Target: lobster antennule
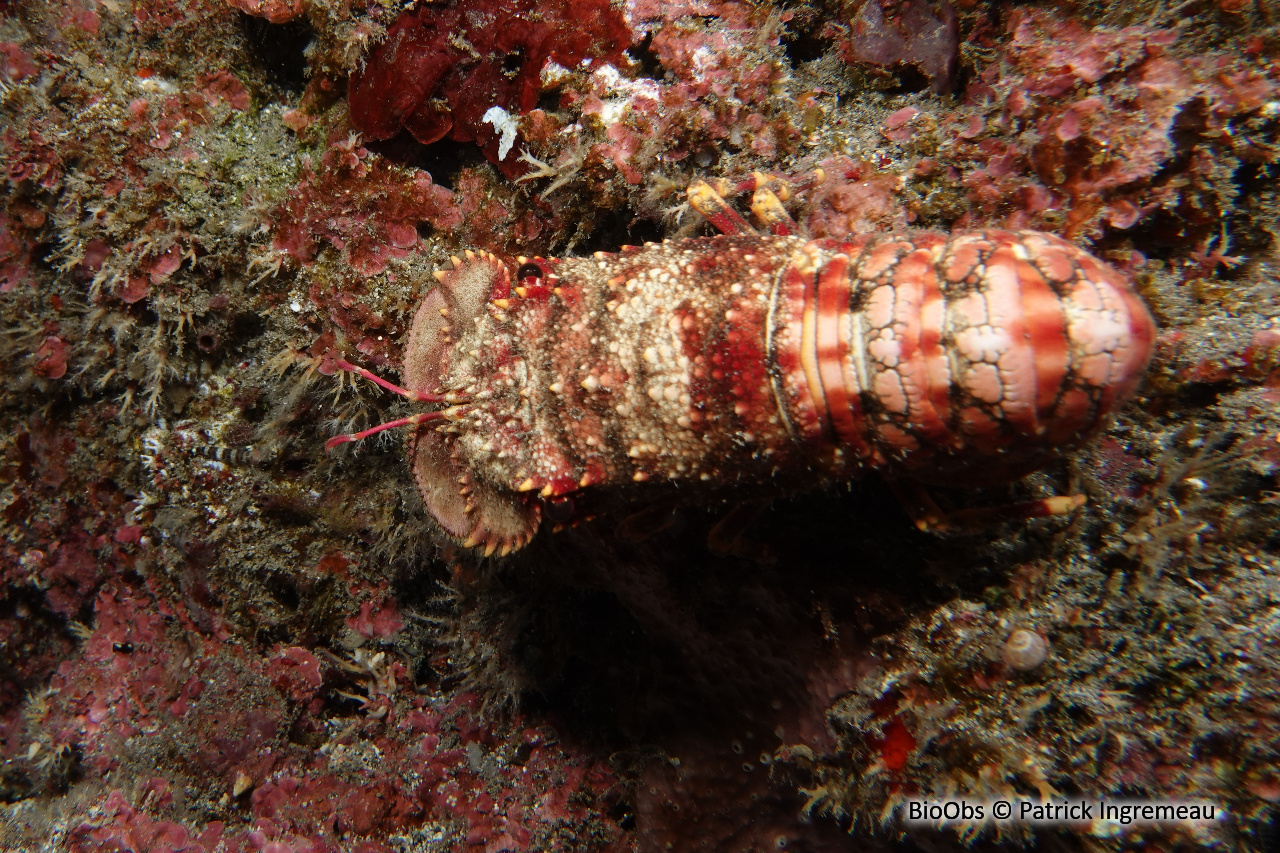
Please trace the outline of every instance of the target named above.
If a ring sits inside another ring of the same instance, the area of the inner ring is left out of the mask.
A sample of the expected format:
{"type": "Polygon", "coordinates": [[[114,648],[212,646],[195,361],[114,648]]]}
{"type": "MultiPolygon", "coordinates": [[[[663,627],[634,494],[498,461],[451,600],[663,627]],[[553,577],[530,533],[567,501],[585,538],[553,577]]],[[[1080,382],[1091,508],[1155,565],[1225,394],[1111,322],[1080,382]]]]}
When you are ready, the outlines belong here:
{"type": "Polygon", "coordinates": [[[404,426],[413,426],[432,421],[454,418],[461,411],[456,404],[469,402],[469,398],[453,393],[429,393],[400,387],[366,369],[353,364],[340,357],[333,359],[333,364],[336,368],[362,377],[394,393],[416,402],[437,403],[443,402],[453,404],[451,408],[440,411],[423,412],[386,422],[359,432],[334,436],[325,443],[326,454],[342,444],[362,439],[387,430],[404,426]]]}
{"type": "Polygon", "coordinates": [[[421,412],[413,415],[392,420],[358,432],[336,436],[328,440],[325,445],[326,453],[342,444],[363,439],[387,430],[407,426],[414,426],[435,421],[448,420],[454,420],[468,410],[466,406],[452,406],[446,409],[437,411],[421,412]]]}
{"type": "Polygon", "coordinates": [[[338,368],[344,371],[356,374],[384,388],[408,399],[420,402],[462,402],[447,394],[435,394],[404,388],[394,384],[366,369],[353,364],[341,358],[335,358],[333,364],[338,368]]]}

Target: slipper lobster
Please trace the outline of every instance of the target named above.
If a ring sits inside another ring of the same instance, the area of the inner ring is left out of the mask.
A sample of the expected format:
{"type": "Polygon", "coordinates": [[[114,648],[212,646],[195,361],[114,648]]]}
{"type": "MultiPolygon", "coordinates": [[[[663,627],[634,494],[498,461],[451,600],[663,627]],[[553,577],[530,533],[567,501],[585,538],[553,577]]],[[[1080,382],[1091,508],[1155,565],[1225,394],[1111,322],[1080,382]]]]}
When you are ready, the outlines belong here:
{"type": "Polygon", "coordinates": [[[674,240],[579,258],[519,258],[511,265],[491,254],[467,252],[422,300],[404,350],[403,389],[343,360],[338,365],[432,408],[353,435],[336,436],[328,448],[395,426],[411,426],[408,453],[416,485],[429,512],[449,537],[464,546],[505,554],[528,543],[544,519],[567,521],[576,496],[658,480],[724,492],[750,487],[795,493],[874,471],[921,484],[975,484],[1014,480],[1089,439],[1136,387],[1152,354],[1155,327],[1150,314],[1124,274],[1057,236],[1033,231],[899,232],[814,240],[801,238],[767,186],[757,187],[755,211],[773,233],[758,234],[705,183],[694,182],[690,201],[725,233],[717,237],[674,240]]]}

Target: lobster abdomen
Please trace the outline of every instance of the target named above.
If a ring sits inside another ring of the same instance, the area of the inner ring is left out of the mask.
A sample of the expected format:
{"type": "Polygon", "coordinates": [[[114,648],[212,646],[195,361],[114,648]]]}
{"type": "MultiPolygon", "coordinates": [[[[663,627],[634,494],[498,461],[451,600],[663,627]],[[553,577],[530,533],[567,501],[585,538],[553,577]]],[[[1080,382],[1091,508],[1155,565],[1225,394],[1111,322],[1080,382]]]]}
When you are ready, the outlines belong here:
{"type": "Polygon", "coordinates": [[[784,275],[781,330],[775,356],[789,385],[790,410],[805,441],[846,447],[859,463],[934,482],[991,482],[1015,478],[1085,441],[1136,387],[1151,356],[1155,332],[1151,316],[1124,276],[1066,241],[1038,232],[979,231],[954,234],[869,235],[859,240],[811,247],[818,258],[811,275],[793,264],[784,275]]]}

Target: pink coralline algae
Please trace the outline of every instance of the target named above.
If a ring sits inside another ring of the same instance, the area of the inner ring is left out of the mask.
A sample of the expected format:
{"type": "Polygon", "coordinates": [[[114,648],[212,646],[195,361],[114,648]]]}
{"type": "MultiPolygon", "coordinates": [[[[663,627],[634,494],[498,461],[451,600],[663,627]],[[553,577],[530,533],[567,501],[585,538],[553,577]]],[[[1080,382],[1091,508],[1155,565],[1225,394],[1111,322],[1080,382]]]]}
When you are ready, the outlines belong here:
{"type": "MultiPolygon", "coordinates": [[[[786,73],[781,64],[763,54],[778,43],[777,29],[767,27],[762,13],[743,4],[727,3],[715,7],[720,18],[708,32],[692,26],[687,19],[669,23],[654,32],[651,49],[664,67],[671,73],[675,81],[662,89],[661,99],[665,110],[657,112],[655,132],[696,143],[722,142],[747,143],[752,150],[765,157],[772,157],[791,140],[790,133],[774,126],[769,110],[772,88],[786,73]],[[669,111],[671,126],[663,127],[663,113],[669,111]]],[[[648,129],[642,123],[637,128],[644,137],[648,129]]]]}
{"type": "Polygon", "coordinates": [[[951,90],[956,71],[959,41],[956,11],[945,1],[935,4],[922,0],[864,0],[846,28],[841,25],[829,25],[825,35],[837,37],[847,62],[871,66],[891,71],[907,67],[913,68],[929,79],[932,91],[940,93],[951,90]]]}
{"type": "Polygon", "coordinates": [[[524,168],[514,157],[499,157],[499,133],[483,116],[495,105],[521,114],[533,108],[541,92],[541,73],[548,60],[570,69],[586,59],[620,63],[632,36],[621,16],[607,0],[497,3],[490,0],[463,0],[447,5],[423,4],[397,18],[384,43],[374,50],[364,68],[351,77],[349,92],[352,121],[369,139],[388,139],[404,128],[423,144],[447,137],[460,142],[476,140],[490,160],[505,172],[516,174],[524,168]]]}
{"type": "Polygon", "coordinates": [[[1014,200],[1016,211],[1008,223],[1027,226],[1064,212],[1067,236],[1097,234],[1103,223],[1125,230],[1162,209],[1183,209],[1189,221],[1213,225],[1215,201],[1187,202],[1187,194],[1210,175],[1212,158],[1203,145],[1211,139],[1230,146],[1240,159],[1260,162],[1270,155],[1248,135],[1232,136],[1227,126],[1258,114],[1275,92],[1276,69],[1266,64],[1222,57],[1175,57],[1168,53],[1180,36],[1176,30],[1133,26],[1122,29],[1090,28],[1043,10],[1019,9],[1011,15],[1000,61],[989,65],[966,90],[965,100],[981,113],[957,113],[951,118],[962,152],[971,153],[982,165],[962,177],[978,210],[994,210],[1014,200]],[[990,130],[1016,126],[1028,128],[1024,146],[990,130]]]}
{"type": "Polygon", "coordinates": [[[591,153],[613,164],[629,183],[640,183],[641,175],[661,161],[674,162],[713,158],[720,151],[740,147],[766,159],[794,150],[801,135],[788,116],[780,112],[773,94],[786,76],[786,66],[781,60],[779,23],[789,16],[772,17],[766,8],[734,2],[672,4],[630,3],[628,15],[639,37],[648,37],[648,48],[665,72],[659,80],[642,79],[623,83],[603,70],[593,74],[590,93],[581,101],[584,116],[599,116],[607,141],[595,145],[591,153]],[[616,106],[621,101],[630,107],[619,115],[616,106]],[[616,105],[610,111],[603,108],[607,102],[616,105]]]}
{"type": "Polygon", "coordinates": [[[24,282],[33,282],[35,277],[30,270],[30,251],[28,241],[19,238],[22,233],[4,212],[0,212],[0,293],[8,293],[24,282]]]}
{"type": "Polygon", "coordinates": [[[866,162],[856,162],[847,157],[834,157],[820,162],[822,178],[808,198],[805,224],[812,237],[840,238],[845,235],[897,230],[908,226],[912,220],[912,214],[903,204],[899,194],[902,182],[899,176],[878,169],[866,162]]]}
{"type": "MultiPolygon", "coordinates": [[[[379,600],[366,600],[361,604],[359,613],[346,620],[346,626],[364,638],[389,638],[401,630],[404,624],[394,600],[383,590],[379,600]]],[[[376,590],[373,595],[379,595],[376,590]]]]}
{"type": "Polygon", "coordinates": [[[250,15],[263,18],[272,23],[283,23],[292,20],[302,14],[304,10],[304,6],[301,0],[226,0],[229,4],[250,15]]]}
{"type": "Polygon", "coordinates": [[[32,76],[37,72],[38,68],[26,52],[17,45],[9,42],[0,42],[0,72],[5,79],[17,82],[32,76]]]}
{"type": "Polygon", "coordinates": [[[36,350],[35,359],[32,370],[35,374],[48,379],[58,379],[65,375],[67,369],[68,347],[62,339],[54,334],[45,338],[36,350]]]}
{"type": "MultiPolygon", "coordinates": [[[[0,757],[42,772],[41,789],[57,790],[71,773],[130,781],[98,790],[69,826],[65,848],[76,853],[116,853],[130,849],[198,853],[280,850],[390,852],[389,835],[427,827],[457,850],[471,845],[495,851],[549,850],[561,832],[590,831],[594,850],[627,849],[617,824],[601,818],[625,796],[621,781],[600,760],[516,719],[499,727],[485,719],[474,694],[418,692],[402,660],[365,647],[349,655],[295,644],[259,648],[235,636],[209,604],[216,595],[191,564],[181,569],[181,589],[149,571],[157,534],[150,518],[106,477],[86,483],[68,468],[79,449],[69,433],[44,429],[17,435],[4,452],[2,474],[22,495],[4,507],[5,518],[26,538],[0,546],[0,579],[10,588],[39,585],[41,605],[0,610],[0,639],[15,660],[0,676],[0,757]],[[198,786],[210,792],[222,815],[195,821],[181,803],[198,786]],[[64,625],[76,619],[76,634],[49,629],[50,617],[64,625]],[[40,695],[24,706],[21,698],[38,689],[40,695]]],[[[343,621],[354,636],[386,641],[405,624],[385,584],[357,582],[343,621]]],[[[319,573],[344,577],[351,563],[339,554],[329,554],[316,566],[319,573]]],[[[86,437],[97,425],[75,422],[69,429],[86,437]]]]}
{"type": "Polygon", "coordinates": [[[451,191],[434,184],[427,172],[412,172],[389,164],[385,159],[372,156],[355,135],[331,140],[316,165],[306,167],[301,181],[271,218],[275,224],[273,242],[275,249],[302,263],[313,262],[324,243],[338,250],[356,272],[369,277],[384,270],[389,259],[407,257],[420,243],[417,229],[421,224],[445,231],[462,223],[462,214],[451,191]]]}
{"type": "MultiPolygon", "coordinates": [[[[145,790],[107,792],[96,811],[72,830],[68,850],[99,853],[129,849],[196,851],[235,850],[390,851],[386,836],[431,822],[459,848],[472,845],[496,852],[546,849],[563,825],[580,825],[624,796],[621,783],[603,763],[578,755],[517,720],[500,731],[482,720],[477,697],[463,692],[436,703],[412,692],[404,665],[375,655],[357,656],[355,664],[322,659],[303,647],[285,647],[266,658],[250,656],[219,627],[204,636],[171,603],[151,592],[112,581],[100,592],[82,657],[64,662],[52,682],[57,691],[39,719],[48,742],[73,747],[82,764],[100,775],[151,749],[162,749],[172,765],[145,790]],[[242,803],[249,823],[233,830],[216,821],[191,829],[181,818],[171,793],[188,776],[209,780],[242,803]],[[347,730],[322,751],[299,745],[324,739],[325,698],[334,687],[356,707],[357,715],[343,719],[347,730]],[[342,758],[364,749],[379,760],[342,758]]],[[[613,849],[622,839],[616,826],[600,823],[595,830],[599,850],[613,849]]]]}
{"type": "Polygon", "coordinates": [[[21,136],[9,128],[0,133],[0,149],[5,155],[4,176],[12,183],[28,181],[42,189],[52,189],[57,187],[63,176],[62,157],[56,145],[52,142],[37,128],[30,128],[21,136]]]}

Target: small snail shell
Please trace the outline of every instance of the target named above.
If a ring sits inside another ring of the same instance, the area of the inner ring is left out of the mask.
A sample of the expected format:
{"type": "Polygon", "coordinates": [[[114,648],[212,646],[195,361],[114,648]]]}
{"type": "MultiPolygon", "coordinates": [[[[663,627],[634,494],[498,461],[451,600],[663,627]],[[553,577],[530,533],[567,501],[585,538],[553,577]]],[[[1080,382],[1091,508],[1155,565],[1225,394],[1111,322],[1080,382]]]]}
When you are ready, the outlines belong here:
{"type": "Polygon", "coordinates": [[[1005,664],[1014,670],[1027,671],[1035,668],[1044,662],[1048,654],[1048,641],[1040,634],[1027,629],[1017,629],[1011,633],[1005,642],[1001,652],[1001,657],[1005,664]]]}

